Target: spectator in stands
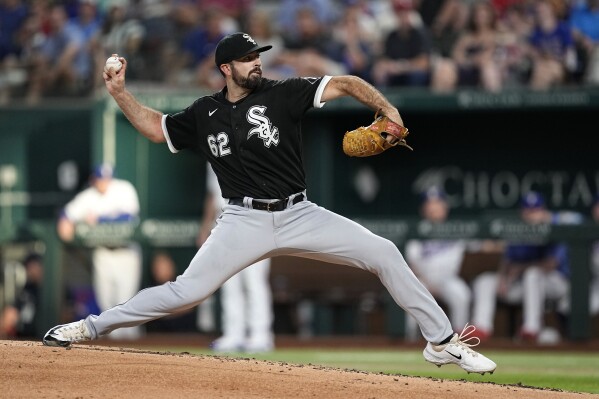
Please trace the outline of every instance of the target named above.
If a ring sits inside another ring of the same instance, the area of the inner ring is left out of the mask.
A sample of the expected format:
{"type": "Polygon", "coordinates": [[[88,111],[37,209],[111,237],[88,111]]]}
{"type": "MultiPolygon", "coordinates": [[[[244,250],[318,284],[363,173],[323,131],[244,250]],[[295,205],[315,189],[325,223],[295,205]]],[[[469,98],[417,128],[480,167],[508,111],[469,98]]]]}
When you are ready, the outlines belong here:
{"type": "Polygon", "coordinates": [[[349,74],[356,75],[368,81],[372,82],[370,71],[372,66],[372,60],[380,53],[380,32],[378,29],[377,22],[369,13],[363,2],[356,0],[345,0],[345,7],[342,15],[339,21],[334,28],[333,33],[334,39],[343,45],[343,61],[349,74]]]}
{"type": "Polygon", "coordinates": [[[14,88],[24,83],[26,79],[26,74],[19,66],[19,59],[22,51],[22,47],[18,37],[23,25],[27,18],[28,12],[28,6],[21,0],[0,0],[0,104],[7,103],[14,88]]]}
{"type": "Polygon", "coordinates": [[[96,89],[102,82],[101,74],[107,57],[105,57],[102,51],[102,45],[99,39],[102,25],[102,19],[98,12],[97,4],[97,0],[78,0],[77,16],[70,21],[80,29],[83,35],[84,45],[83,51],[89,54],[92,61],[91,71],[92,87],[96,89]]]}
{"type": "MultiPolygon", "coordinates": [[[[454,330],[460,332],[470,319],[471,290],[467,283],[460,277],[460,271],[467,243],[463,240],[446,240],[430,239],[422,240],[412,239],[407,242],[405,252],[407,262],[414,272],[435,298],[448,307],[448,314],[454,330]]],[[[421,200],[420,213],[423,223],[437,224],[446,222],[450,211],[450,207],[445,193],[436,187],[432,187],[421,193],[421,200]]],[[[407,336],[413,336],[418,329],[415,319],[407,317],[407,336]]]]}
{"type": "Polygon", "coordinates": [[[143,55],[143,66],[137,69],[140,74],[139,79],[144,80],[158,82],[163,82],[167,79],[173,60],[178,59],[177,49],[175,24],[171,16],[173,5],[171,0],[137,0],[131,10],[132,12],[131,17],[139,20],[143,25],[145,32],[142,44],[141,54],[143,55]]]}
{"type": "Polygon", "coordinates": [[[76,17],[70,20],[82,31],[84,36],[87,41],[93,40],[97,41],[99,32],[102,24],[102,18],[98,11],[97,4],[97,0],[78,0],[78,12],[76,17]]]}
{"type": "Polygon", "coordinates": [[[49,31],[45,38],[38,54],[33,57],[33,68],[30,78],[27,100],[31,103],[36,103],[42,96],[69,95],[79,96],[88,94],[92,86],[93,60],[86,46],[85,37],[81,29],[67,19],[67,15],[64,8],[61,4],[55,4],[50,7],[49,23],[50,21],[49,31]]]}
{"type": "MultiPolygon", "coordinates": [[[[100,42],[103,47],[98,62],[97,68],[103,69],[106,59],[114,53],[127,58],[128,64],[127,68],[128,78],[135,79],[141,75],[141,70],[143,67],[143,59],[141,53],[141,49],[145,34],[145,28],[138,19],[128,17],[128,12],[129,0],[109,0],[107,8],[107,13],[102,25],[100,42]]],[[[99,80],[102,74],[98,72],[99,80]]]]}
{"type": "Polygon", "coordinates": [[[530,81],[530,87],[535,90],[545,90],[568,82],[571,74],[577,67],[576,53],[569,25],[564,21],[559,19],[553,4],[550,0],[536,0],[535,7],[535,24],[530,39],[532,64],[532,73],[530,81]]]}
{"type": "Polygon", "coordinates": [[[309,9],[317,19],[318,23],[324,26],[332,26],[338,19],[340,15],[340,11],[335,1],[331,0],[284,0],[278,7],[275,29],[284,36],[290,39],[295,39],[299,33],[298,18],[298,12],[302,9],[309,9]]]}
{"type": "Polygon", "coordinates": [[[297,9],[296,18],[296,31],[295,35],[283,34],[285,49],[278,57],[277,63],[289,66],[294,69],[294,74],[304,76],[342,75],[348,72],[344,62],[343,45],[333,38],[331,27],[321,22],[316,11],[309,7],[302,7],[297,9]]]}
{"type": "Polygon", "coordinates": [[[481,1],[473,4],[467,28],[458,38],[451,52],[451,59],[445,58],[436,62],[432,86],[435,91],[451,91],[457,87],[478,87],[491,92],[497,92],[501,90],[502,86],[500,71],[496,58],[496,47],[498,39],[497,22],[494,9],[491,4],[485,1],[481,1]]]}
{"type": "Polygon", "coordinates": [[[21,0],[0,0],[0,60],[4,60],[7,56],[19,54],[19,46],[15,39],[18,31],[27,17],[28,11],[27,5],[21,0]]]}
{"type": "Polygon", "coordinates": [[[372,73],[374,83],[379,86],[417,86],[424,87],[429,85],[430,81],[431,49],[430,39],[427,30],[422,24],[418,13],[414,8],[413,0],[392,0],[393,10],[397,17],[397,27],[387,35],[384,41],[382,55],[374,64],[372,73]]]}
{"type": "Polygon", "coordinates": [[[242,26],[244,26],[249,22],[249,18],[254,10],[256,9],[255,0],[198,0],[201,9],[211,9],[209,8],[220,7],[224,14],[223,22],[226,26],[224,27],[225,31],[230,32],[240,31],[242,26]]]}
{"type": "Polygon", "coordinates": [[[41,288],[43,281],[43,259],[38,253],[31,253],[23,260],[26,276],[25,284],[16,295],[15,302],[5,307],[0,315],[0,337],[19,338],[39,338],[44,331],[39,331],[37,327],[37,320],[41,298],[41,288]]]}
{"type": "Polygon", "coordinates": [[[574,41],[578,49],[580,55],[579,59],[581,63],[579,69],[583,75],[583,82],[588,84],[599,85],[599,0],[578,0],[573,3],[570,16],[570,24],[574,41]]]}
{"type": "Polygon", "coordinates": [[[465,27],[468,14],[467,4],[461,0],[418,0],[416,7],[422,18],[424,25],[431,34],[433,52],[442,57],[450,57],[456,39],[465,27]]]}
{"type": "Polygon", "coordinates": [[[278,63],[278,57],[284,50],[284,41],[282,36],[274,29],[272,20],[274,14],[265,10],[260,10],[254,9],[247,17],[244,32],[246,32],[259,43],[268,43],[274,47],[268,51],[261,53],[260,58],[264,75],[271,79],[281,79],[294,76],[293,69],[289,66],[278,63]]]}
{"type": "Polygon", "coordinates": [[[529,52],[528,38],[530,37],[534,23],[534,19],[527,10],[525,5],[520,3],[516,3],[507,7],[503,12],[502,17],[498,21],[496,51],[496,61],[497,65],[500,69],[502,85],[505,88],[511,87],[519,88],[526,87],[530,79],[530,75],[532,67],[529,52]]]}
{"type": "Polygon", "coordinates": [[[219,7],[216,7],[205,10],[200,23],[185,36],[181,45],[181,54],[172,62],[170,67],[177,72],[176,81],[179,85],[186,86],[192,85],[205,87],[214,90],[220,90],[224,84],[224,79],[218,72],[214,70],[214,53],[217,43],[228,33],[224,30],[223,23],[224,14],[219,7]]]}
{"type": "MultiPolygon", "coordinates": [[[[569,296],[569,260],[566,246],[559,243],[532,243],[510,242],[506,247],[503,259],[497,272],[486,272],[476,277],[472,284],[474,297],[473,298],[472,322],[477,328],[475,334],[481,339],[485,339],[493,335],[494,325],[493,325],[497,300],[512,304],[523,304],[523,321],[519,334],[520,339],[535,343],[544,325],[544,313],[546,302],[550,300],[560,305],[569,296]]],[[[544,197],[539,193],[532,191],[525,194],[522,199],[520,213],[522,221],[532,225],[554,223],[554,214],[546,208],[544,197]]]]}
{"type": "Polygon", "coordinates": [[[190,31],[196,27],[202,16],[202,11],[198,4],[195,0],[182,0],[173,2],[171,16],[174,26],[174,36],[177,43],[181,43],[183,39],[190,31]]]}

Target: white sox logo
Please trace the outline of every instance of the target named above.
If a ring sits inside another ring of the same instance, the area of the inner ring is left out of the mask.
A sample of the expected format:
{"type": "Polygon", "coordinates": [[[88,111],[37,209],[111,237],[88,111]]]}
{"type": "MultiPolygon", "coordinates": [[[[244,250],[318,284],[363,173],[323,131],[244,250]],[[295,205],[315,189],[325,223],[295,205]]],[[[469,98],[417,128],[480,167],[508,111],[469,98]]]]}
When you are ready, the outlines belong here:
{"type": "Polygon", "coordinates": [[[247,34],[243,34],[242,38],[243,37],[244,38],[249,42],[254,43],[252,44],[256,45],[256,43],[254,39],[249,35],[247,34]]]}
{"type": "Polygon", "coordinates": [[[253,106],[248,111],[246,116],[249,123],[256,126],[249,131],[247,136],[248,140],[252,135],[256,134],[259,138],[263,140],[265,147],[269,148],[273,143],[276,147],[279,142],[279,132],[277,127],[272,125],[268,117],[267,118],[264,114],[267,108],[266,106],[253,106]]]}

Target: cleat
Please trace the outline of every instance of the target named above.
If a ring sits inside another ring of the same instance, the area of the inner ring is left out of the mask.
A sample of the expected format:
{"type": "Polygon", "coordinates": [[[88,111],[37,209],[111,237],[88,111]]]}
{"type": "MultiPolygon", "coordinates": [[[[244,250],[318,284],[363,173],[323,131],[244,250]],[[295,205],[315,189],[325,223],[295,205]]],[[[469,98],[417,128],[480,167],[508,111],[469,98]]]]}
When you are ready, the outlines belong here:
{"type": "Polygon", "coordinates": [[[76,322],[55,326],[46,333],[43,338],[43,344],[47,346],[63,347],[69,349],[72,344],[81,341],[90,340],[91,336],[83,320],[81,320],[76,322]]]}
{"type": "Polygon", "coordinates": [[[488,372],[490,373],[494,372],[497,366],[494,362],[483,355],[473,350],[472,347],[476,346],[480,343],[480,339],[475,336],[471,336],[472,332],[477,328],[467,324],[460,334],[454,334],[449,343],[442,345],[434,345],[429,342],[423,352],[425,360],[438,366],[446,364],[456,364],[469,373],[478,373],[483,375],[488,372]]]}

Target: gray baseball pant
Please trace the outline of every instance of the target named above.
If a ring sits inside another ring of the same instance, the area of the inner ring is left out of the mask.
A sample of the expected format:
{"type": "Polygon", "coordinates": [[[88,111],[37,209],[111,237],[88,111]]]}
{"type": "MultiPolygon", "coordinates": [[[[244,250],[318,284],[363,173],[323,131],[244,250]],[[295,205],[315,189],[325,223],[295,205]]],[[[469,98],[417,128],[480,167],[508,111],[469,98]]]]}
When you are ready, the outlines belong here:
{"type": "Polygon", "coordinates": [[[118,328],[136,326],[167,315],[196,306],[212,294],[228,279],[246,267],[262,259],[282,255],[297,256],[356,267],[376,274],[396,302],[400,306],[417,320],[424,338],[429,342],[439,343],[453,333],[449,319],[429,292],[411,271],[397,247],[391,241],[376,235],[357,223],[306,200],[278,212],[269,212],[233,205],[226,205],[209,238],[196,254],[183,274],[177,277],[176,281],[142,290],[129,300],[97,315],[90,315],[84,320],[94,340],[118,328]]]}

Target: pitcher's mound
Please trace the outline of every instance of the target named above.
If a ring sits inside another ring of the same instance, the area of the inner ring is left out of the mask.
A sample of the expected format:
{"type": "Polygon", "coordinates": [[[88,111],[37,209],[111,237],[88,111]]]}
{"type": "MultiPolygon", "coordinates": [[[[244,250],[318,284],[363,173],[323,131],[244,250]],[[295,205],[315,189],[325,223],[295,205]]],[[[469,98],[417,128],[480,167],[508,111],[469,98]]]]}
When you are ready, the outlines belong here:
{"type": "Polygon", "coordinates": [[[40,342],[20,341],[0,341],[0,379],[2,387],[2,397],[13,398],[146,398],[291,398],[295,399],[310,398],[344,399],[351,398],[456,398],[463,399],[524,398],[528,399],[575,398],[580,399],[589,395],[493,384],[376,374],[314,366],[305,366],[274,362],[199,355],[165,353],[87,345],[75,345],[70,350],[43,346],[40,342]]]}

